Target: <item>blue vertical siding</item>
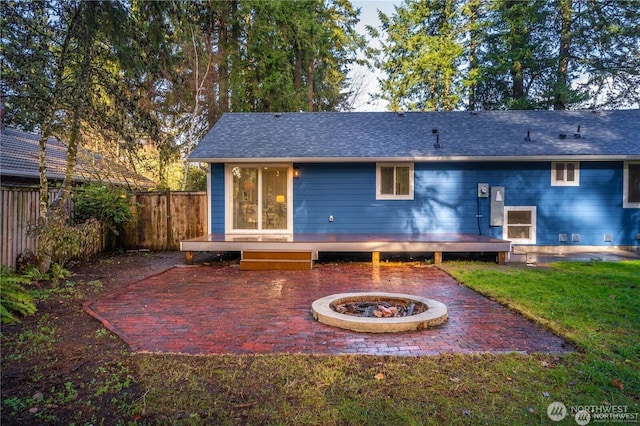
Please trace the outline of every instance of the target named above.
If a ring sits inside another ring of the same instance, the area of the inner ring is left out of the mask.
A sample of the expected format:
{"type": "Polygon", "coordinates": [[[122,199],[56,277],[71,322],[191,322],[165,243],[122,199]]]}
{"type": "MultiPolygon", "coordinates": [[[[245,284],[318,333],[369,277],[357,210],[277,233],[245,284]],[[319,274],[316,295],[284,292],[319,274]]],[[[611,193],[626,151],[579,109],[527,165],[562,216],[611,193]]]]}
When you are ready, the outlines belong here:
{"type": "Polygon", "coordinates": [[[211,198],[210,202],[211,220],[211,227],[212,233],[216,233],[225,234],[225,166],[222,164],[210,164],[211,182],[211,198]]]}
{"type": "Polygon", "coordinates": [[[403,233],[452,232],[487,235],[502,238],[502,227],[489,227],[489,198],[477,199],[477,183],[487,183],[491,186],[505,186],[505,206],[537,206],[537,245],[639,245],[635,235],[640,232],[640,209],[622,209],[623,162],[580,162],[580,187],[550,186],[551,162],[477,163],[414,163],[415,185],[414,200],[376,200],[375,175],[376,163],[296,164],[302,177],[294,180],[294,233],[403,233]],[[568,234],[569,242],[561,244],[558,240],[558,234],[568,234]],[[580,243],[571,242],[571,234],[580,234],[580,243]],[[612,234],[613,242],[604,242],[604,234],[612,234]],[[334,222],[329,222],[329,215],[334,216],[334,222]]]}

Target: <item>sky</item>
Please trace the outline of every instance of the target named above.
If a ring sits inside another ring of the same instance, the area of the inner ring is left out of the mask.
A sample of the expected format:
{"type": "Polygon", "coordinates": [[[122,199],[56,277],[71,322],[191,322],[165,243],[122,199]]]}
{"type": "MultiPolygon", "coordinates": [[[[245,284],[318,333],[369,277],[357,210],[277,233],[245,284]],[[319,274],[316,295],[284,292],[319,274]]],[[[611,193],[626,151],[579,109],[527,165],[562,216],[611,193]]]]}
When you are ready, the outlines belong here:
{"type": "MultiPolygon", "coordinates": [[[[378,10],[388,15],[392,15],[394,11],[394,6],[399,6],[403,2],[400,0],[353,0],[352,2],[355,7],[360,9],[360,21],[356,27],[357,31],[361,34],[367,34],[365,28],[367,25],[375,27],[379,27],[380,23],[378,19],[378,10]]],[[[351,75],[353,77],[357,75],[364,75],[364,89],[362,94],[355,104],[355,111],[386,111],[387,102],[383,101],[372,102],[368,93],[377,93],[378,89],[377,77],[380,76],[365,67],[358,66],[354,66],[351,75]]]]}

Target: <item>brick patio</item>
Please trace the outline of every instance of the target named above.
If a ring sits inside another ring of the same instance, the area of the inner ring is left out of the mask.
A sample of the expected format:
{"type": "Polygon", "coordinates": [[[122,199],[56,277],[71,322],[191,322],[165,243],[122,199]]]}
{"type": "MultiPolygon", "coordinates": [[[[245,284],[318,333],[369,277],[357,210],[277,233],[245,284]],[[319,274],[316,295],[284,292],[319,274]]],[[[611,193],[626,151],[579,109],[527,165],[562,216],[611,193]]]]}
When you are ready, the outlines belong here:
{"type": "Polygon", "coordinates": [[[178,267],[131,284],[85,305],[85,310],[126,341],[134,351],[200,354],[249,353],[253,354],[268,353],[358,354],[408,356],[431,355],[447,353],[524,352],[564,353],[572,350],[571,346],[558,337],[496,303],[461,285],[446,273],[434,267],[410,265],[373,267],[369,264],[323,264],[306,271],[240,271],[237,265],[178,267]],[[438,300],[447,304],[450,319],[443,325],[430,330],[385,334],[366,334],[343,330],[315,322],[310,312],[311,302],[329,294],[359,291],[378,291],[412,294],[438,300]]]}

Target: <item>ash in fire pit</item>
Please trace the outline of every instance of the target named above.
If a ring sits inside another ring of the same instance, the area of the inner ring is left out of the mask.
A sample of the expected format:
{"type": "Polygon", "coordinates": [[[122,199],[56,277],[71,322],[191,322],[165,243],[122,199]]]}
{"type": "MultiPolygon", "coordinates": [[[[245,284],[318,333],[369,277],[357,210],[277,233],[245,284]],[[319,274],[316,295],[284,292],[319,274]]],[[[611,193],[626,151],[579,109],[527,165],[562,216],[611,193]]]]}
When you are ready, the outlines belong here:
{"type": "Polygon", "coordinates": [[[341,314],[365,317],[387,318],[404,317],[420,314],[424,312],[428,309],[424,303],[418,302],[410,302],[394,300],[389,301],[371,302],[360,302],[344,303],[336,305],[331,305],[332,309],[341,314]]]}
{"type": "Polygon", "coordinates": [[[441,324],[448,319],[447,307],[439,301],[411,295],[392,293],[344,293],[324,297],[312,302],[312,313],[315,319],[325,324],[355,331],[376,333],[421,330],[441,324]]]}

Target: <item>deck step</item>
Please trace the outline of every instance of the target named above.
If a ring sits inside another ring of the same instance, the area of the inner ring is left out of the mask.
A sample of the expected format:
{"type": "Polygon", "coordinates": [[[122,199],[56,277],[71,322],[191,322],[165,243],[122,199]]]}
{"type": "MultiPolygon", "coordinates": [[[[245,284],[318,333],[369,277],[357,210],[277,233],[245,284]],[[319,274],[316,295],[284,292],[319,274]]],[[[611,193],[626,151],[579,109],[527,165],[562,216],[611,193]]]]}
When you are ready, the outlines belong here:
{"type": "Polygon", "coordinates": [[[242,250],[242,259],[271,259],[294,260],[312,260],[312,251],[281,250],[242,250]]]}
{"type": "Polygon", "coordinates": [[[313,252],[309,251],[263,250],[243,250],[241,255],[240,266],[240,270],[310,270],[313,266],[313,252]]]}

